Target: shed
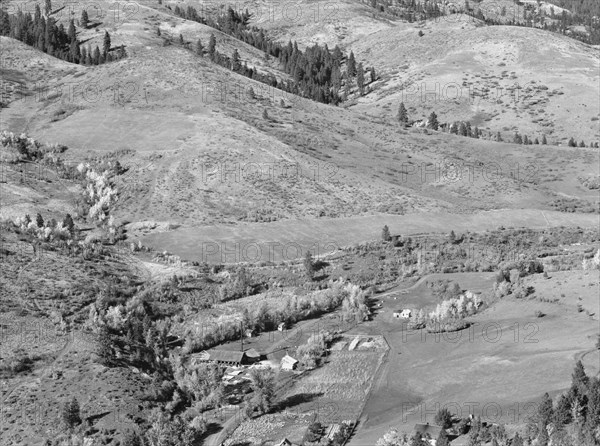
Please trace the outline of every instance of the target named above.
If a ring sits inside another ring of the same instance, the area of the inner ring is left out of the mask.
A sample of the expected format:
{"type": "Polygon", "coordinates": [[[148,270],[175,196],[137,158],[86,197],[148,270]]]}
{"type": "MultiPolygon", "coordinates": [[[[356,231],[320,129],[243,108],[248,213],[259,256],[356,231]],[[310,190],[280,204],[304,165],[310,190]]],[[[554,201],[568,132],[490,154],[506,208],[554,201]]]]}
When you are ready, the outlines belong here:
{"type": "Polygon", "coordinates": [[[299,361],[292,357],[287,354],[282,358],[281,363],[281,368],[284,370],[294,370],[297,366],[299,361]]]}

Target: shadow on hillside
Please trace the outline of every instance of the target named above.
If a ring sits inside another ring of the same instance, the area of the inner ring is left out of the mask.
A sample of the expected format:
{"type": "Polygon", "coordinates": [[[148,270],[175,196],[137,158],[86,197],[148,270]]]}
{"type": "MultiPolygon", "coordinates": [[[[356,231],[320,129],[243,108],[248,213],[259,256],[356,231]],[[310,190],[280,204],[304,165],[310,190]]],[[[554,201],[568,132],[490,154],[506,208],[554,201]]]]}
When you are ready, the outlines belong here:
{"type": "Polygon", "coordinates": [[[322,392],[317,393],[302,393],[291,396],[279,402],[276,406],[275,411],[280,411],[306,403],[313,401],[317,397],[323,396],[322,392]]]}

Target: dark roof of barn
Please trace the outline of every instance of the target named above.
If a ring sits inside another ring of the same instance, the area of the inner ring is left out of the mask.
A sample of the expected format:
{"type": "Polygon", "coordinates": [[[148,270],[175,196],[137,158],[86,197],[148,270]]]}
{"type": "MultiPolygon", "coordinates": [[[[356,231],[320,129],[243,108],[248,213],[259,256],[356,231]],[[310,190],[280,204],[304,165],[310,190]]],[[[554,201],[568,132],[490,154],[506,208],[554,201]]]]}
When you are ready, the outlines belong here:
{"type": "Polygon", "coordinates": [[[222,362],[228,362],[239,363],[243,361],[246,356],[246,352],[237,351],[215,350],[209,350],[209,359],[212,360],[222,362]]]}

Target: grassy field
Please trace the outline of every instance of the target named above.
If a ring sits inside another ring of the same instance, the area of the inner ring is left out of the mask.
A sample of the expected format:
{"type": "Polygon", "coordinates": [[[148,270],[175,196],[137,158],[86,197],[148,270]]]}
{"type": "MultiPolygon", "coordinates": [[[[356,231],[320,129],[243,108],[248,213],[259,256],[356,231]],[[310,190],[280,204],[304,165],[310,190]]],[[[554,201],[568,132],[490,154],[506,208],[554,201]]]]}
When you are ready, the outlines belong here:
{"type": "Polygon", "coordinates": [[[183,227],[173,231],[151,234],[141,238],[143,244],[151,246],[160,251],[167,250],[189,260],[204,261],[211,263],[225,263],[291,260],[302,257],[307,250],[317,254],[334,251],[340,247],[352,245],[358,241],[379,240],[382,226],[388,225],[392,234],[407,235],[429,233],[446,233],[453,229],[464,231],[482,231],[499,228],[500,224],[506,227],[523,227],[538,228],[562,226],[596,227],[600,218],[595,214],[569,214],[552,211],[526,210],[500,210],[470,214],[456,214],[444,213],[430,214],[424,213],[393,216],[383,215],[335,219],[321,219],[286,221],[263,224],[242,224],[234,226],[213,226],[190,228],[183,227]]]}
{"type": "Polygon", "coordinates": [[[373,321],[357,328],[355,332],[379,333],[384,334],[391,348],[388,362],[383,366],[381,379],[377,381],[364,411],[361,426],[349,444],[358,445],[373,444],[390,425],[410,432],[414,423],[432,422],[437,408],[445,406],[457,415],[464,417],[471,413],[482,416],[485,421],[507,423],[513,426],[522,426],[531,412],[531,403],[535,404],[547,390],[552,396],[568,387],[575,360],[582,359],[588,373],[594,375],[599,373],[598,363],[599,353],[594,347],[597,330],[597,315],[591,316],[576,309],[580,293],[583,302],[597,302],[597,272],[568,273],[572,280],[558,303],[541,302],[537,297],[560,295],[560,289],[550,294],[548,290],[552,283],[567,281],[567,274],[559,274],[552,279],[543,279],[541,274],[532,276],[531,283],[537,284],[535,294],[526,300],[504,299],[472,318],[475,325],[461,332],[437,336],[423,331],[409,331],[402,328],[401,323],[385,313],[376,316],[373,321]],[[533,314],[539,310],[546,315],[540,318],[533,314]]]}

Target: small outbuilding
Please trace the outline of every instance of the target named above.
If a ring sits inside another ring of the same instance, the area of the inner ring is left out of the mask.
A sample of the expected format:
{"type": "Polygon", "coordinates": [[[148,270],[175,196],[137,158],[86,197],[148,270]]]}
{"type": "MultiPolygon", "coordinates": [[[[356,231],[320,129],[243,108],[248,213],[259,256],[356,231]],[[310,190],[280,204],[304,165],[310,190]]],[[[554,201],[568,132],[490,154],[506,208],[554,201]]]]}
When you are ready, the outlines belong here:
{"type": "Polygon", "coordinates": [[[281,369],[290,371],[296,369],[299,362],[299,361],[292,357],[287,354],[282,358],[281,363],[281,369]]]}

